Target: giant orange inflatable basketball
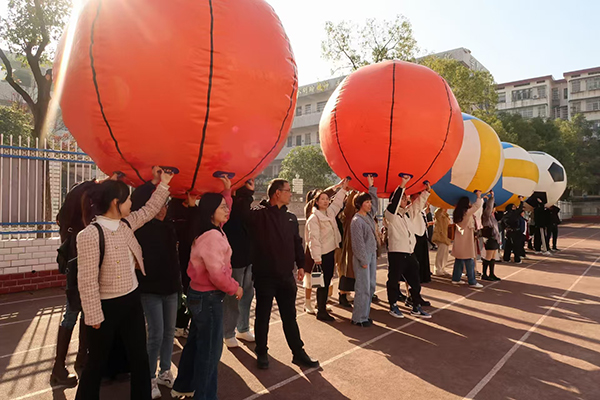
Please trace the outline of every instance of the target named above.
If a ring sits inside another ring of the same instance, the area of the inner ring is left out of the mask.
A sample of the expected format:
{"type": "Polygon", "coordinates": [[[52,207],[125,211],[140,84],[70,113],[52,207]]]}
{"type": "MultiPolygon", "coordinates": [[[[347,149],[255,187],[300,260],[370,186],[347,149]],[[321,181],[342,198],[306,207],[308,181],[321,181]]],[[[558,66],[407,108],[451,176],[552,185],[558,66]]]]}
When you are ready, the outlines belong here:
{"type": "MultiPolygon", "coordinates": [[[[264,0],[202,0],[192,1],[170,0],[90,0],[84,6],[77,24],[68,28],[60,50],[66,73],[58,76],[57,87],[64,83],[61,104],[65,123],[83,150],[89,154],[104,172],[123,171],[134,186],[151,177],[151,165],[172,166],[182,171],[172,182],[172,193],[180,197],[191,187],[200,192],[222,190],[222,184],[212,176],[217,171],[234,173],[233,183],[239,187],[248,179],[260,173],[281,150],[292,122],[297,92],[296,66],[288,39],[276,14],[264,0]],[[75,35],[70,58],[66,57],[69,33],[75,35]]],[[[56,65],[54,70],[57,74],[63,65],[56,65]]]]}
{"type": "Polygon", "coordinates": [[[320,138],[325,157],[333,170],[340,177],[351,176],[351,186],[359,190],[366,190],[367,180],[364,174],[376,173],[375,184],[381,197],[387,197],[401,183],[400,172],[414,175],[407,187],[407,193],[411,194],[424,189],[424,180],[434,184],[451,168],[460,150],[463,138],[463,123],[460,108],[451,90],[443,78],[429,68],[411,63],[399,61],[388,61],[361,68],[347,77],[338,87],[328,102],[320,122],[320,138]]]}

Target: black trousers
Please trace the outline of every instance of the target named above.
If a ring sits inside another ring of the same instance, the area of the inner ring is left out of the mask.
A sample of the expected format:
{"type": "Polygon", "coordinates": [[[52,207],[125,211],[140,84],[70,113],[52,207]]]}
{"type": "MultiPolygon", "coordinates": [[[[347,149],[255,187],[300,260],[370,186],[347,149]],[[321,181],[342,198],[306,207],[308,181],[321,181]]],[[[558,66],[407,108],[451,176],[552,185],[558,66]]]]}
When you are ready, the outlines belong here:
{"type": "Polygon", "coordinates": [[[546,244],[546,250],[550,249],[549,248],[548,243],[549,245],[548,234],[548,233],[545,227],[539,227],[535,226],[533,227],[534,233],[534,247],[535,251],[539,251],[538,252],[542,250],[542,233],[544,237],[546,244]]]}
{"type": "MultiPolygon", "coordinates": [[[[182,306],[178,308],[176,320],[176,328],[188,328],[191,317],[188,313],[187,303],[182,305],[182,306]]],[[[189,255],[186,264],[180,264],[186,266],[180,268],[182,281],[183,293],[187,293],[190,283],[190,279],[187,273],[187,269],[189,261],[189,255]]],[[[188,255],[190,254],[188,250],[188,255]]]]}
{"type": "Polygon", "coordinates": [[[319,312],[326,313],[326,306],[328,295],[329,286],[333,277],[335,264],[335,260],[334,256],[335,250],[321,256],[322,262],[321,266],[323,271],[324,282],[325,286],[317,289],[317,303],[319,312]]]}
{"type": "Polygon", "coordinates": [[[420,294],[421,290],[419,275],[419,264],[414,254],[395,252],[388,252],[388,279],[386,285],[388,298],[388,302],[392,305],[396,303],[400,295],[399,282],[404,278],[409,286],[412,300],[414,305],[421,305],[423,300],[420,294]]]}
{"type": "Polygon", "coordinates": [[[100,398],[100,389],[101,379],[108,362],[116,338],[120,338],[124,345],[123,350],[126,355],[131,371],[131,399],[147,400],[151,399],[151,391],[150,370],[146,345],[146,332],[144,315],[138,288],[134,292],[114,299],[102,300],[102,309],[105,319],[98,330],[90,326],[85,327],[88,331],[89,356],[80,380],[76,396],[77,400],[94,400],[100,398]]]}
{"type": "Polygon", "coordinates": [[[276,299],[286,339],[289,347],[294,355],[299,354],[303,351],[304,344],[300,337],[300,333],[296,318],[296,300],[297,288],[296,281],[291,273],[289,277],[281,278],[266,278],[256,277],[254,282],[256,303],[255,316],[255,328],[256,348],[255,350],[257,354],[266,354],[268,350],[267,344],[268,340],[269,323],[272,309],[273,299],[276,299]]]}
{"type": "Polygon", "coordinates": [[[426,235],[420,236],[415,235],[416,239],[416,243],[414,251],[414,255],[415,255],[419,265],[419,275],[421,283],[427,283],[431,282],[431,274],[429,254],[429,249],[427,237],[426,235]]]}
{"type": "Polygon", "coordinates": [[[524,251],[524,246],[523,235],[520,231],[516,230],[510,230],[506,232],[506,238],[504,252],[503,257],[504,261],[510,261],[511,253],[514,253],[514,261],[517,262],[521,261],[521,257],[524,251]]]}
{"type": "Polygon", "coordinates": [[[556,249],[557,247],[558,228],[558,224],[551,224],[547,230],[547,239],[546,237],[547,245],[548,249],[550,249],[550,238],[552,238],[552,249],[556,249]]]}

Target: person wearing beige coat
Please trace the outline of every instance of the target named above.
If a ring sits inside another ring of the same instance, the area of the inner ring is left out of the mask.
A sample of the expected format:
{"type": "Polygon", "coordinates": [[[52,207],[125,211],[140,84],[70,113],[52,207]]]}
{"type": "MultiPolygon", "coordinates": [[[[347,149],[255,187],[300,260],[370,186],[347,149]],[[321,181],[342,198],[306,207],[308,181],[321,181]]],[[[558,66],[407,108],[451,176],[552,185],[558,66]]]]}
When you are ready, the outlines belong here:
{"type": "Polygon", "coordinates": [[[448,236],[448,228],[450,224],[450,218],[446,209],[442,208],[438,208],[435,213],[435,222],[432,240],[438,247],[437,254],[436,252],[435,269],[434,273],[437,277],[446,275],[444,269],[447,263],[449,254],[449,248],[451,241],[448,236]]]}
{"type": "Polygon", "coordinates": [[[321,266],[323,273],[325,286],[317,289],[317,302],[318,308],[317,319],[324,321],[331,321],[334,319],[328,313],[326,309],[326,305],[328,294],[328,289],[334,272],[335,262],[335,250],[340,247],[340,243],[342,238],[337,225],[336,217],[344,205],[344,200],[348,186],[347,180],[343,180],[340,184],[342,187],[331,202],[329,196],[324,192],[319,192],[315,195],[314,202],[314,211],[307,221],[307,242],[311,257],[314,261],[315,265],[321,266]]]}
{"type": "Polygon", "coordinates": [[[455,233],[454,246],[453,244],[452,253],[455,259],[452,281],[453,284],[459,284],[463,283],[461,280],[463,266],[466,267],[469,286],[477,288],[483,287],[475,279],[475,260],[476,255],[475,238],[475,223],[474,216],[475,212],[481,208],[483,203],[480,191],[476,191],[477,200],[471,205],[468,197],[464,197],[459,200],[454,211],[455,233]]]}

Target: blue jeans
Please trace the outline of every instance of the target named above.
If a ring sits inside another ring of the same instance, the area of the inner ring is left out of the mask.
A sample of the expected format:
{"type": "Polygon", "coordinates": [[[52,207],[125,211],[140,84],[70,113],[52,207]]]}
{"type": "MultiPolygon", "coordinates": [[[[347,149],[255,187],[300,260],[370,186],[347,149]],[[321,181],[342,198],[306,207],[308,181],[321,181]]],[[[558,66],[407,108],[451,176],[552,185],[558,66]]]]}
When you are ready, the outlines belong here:
{"type": "Polygon", "coordinates": [[[141,300],[147,324],[148,335],[147,348],[150,367],[150,375],[153,380],[156,376],[156,367],[160,354],[160,373],[171,370],[171,361],[174,339],[178,300],[178,292],[169,295],[161,295],[145,293],[141,293],[141,300]]]}
{"type": "Polygon", "coordinates": [[[67,296],[66,309],[61,323],[61,327],[69,329],[74,329],[75,325],[76,325],[77,319],[81,311],[77,310],[72,310],[70,304],[68,297],[67,296]]]}
{"type": "Polygon", "coordinates": [[[356,323],[360,323],[368,321],[369,317],[372,298],[375,292],[376,284],[377,258],[376,252],[369,256],[368,265],[366,269],[362,267],[359,260],[355,257],[353,257],[353,268],[355,276],[355,288],[354,305],[352,315],[352,321],[356,323]]]}
{"type": "Polygon", "coordinates": [[[469,285],[473,285],[477,284],[475,276],[475,263],[473,259],[455,259],[453,273],[452,277],[452,281],[459,282],[461,279],[463,268],[464,265],[466,268],[468,280],[469,285]]]}
{"type": "Polygon", "coordinates": [[[217,383],[218,367],[223,347],[223,301],[226,295],[220,291],[198,292],[189,287],[188,291],[187,300],[188,307],[192,315],[192,322],[188,338],[180,359],[178,376],[174,384],[173,389],[179,392],[195,392],[194,399],[211,400],[217,400],[217,383]]]}
{"type": "Polygon", "coordinates": [[[252,265],[242,268],[236,268],[232,269],[232,276],[238,283],[243,290],[243,296],[239,301],[233,296],[226,296],[224,300],[224,339],[234,338],[236,325],[239,333],[248,332],[250,328],[249,324],[250,310],[252,301],[254,297],[254,290],[252,278],[252,265]]]}

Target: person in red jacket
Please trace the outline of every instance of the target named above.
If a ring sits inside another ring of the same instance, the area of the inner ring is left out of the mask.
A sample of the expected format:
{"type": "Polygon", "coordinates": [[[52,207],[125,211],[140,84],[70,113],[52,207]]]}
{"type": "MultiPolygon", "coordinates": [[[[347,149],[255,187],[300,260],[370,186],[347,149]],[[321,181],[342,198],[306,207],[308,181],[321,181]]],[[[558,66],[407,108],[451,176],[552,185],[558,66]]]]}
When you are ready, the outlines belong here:
{"type": "Polygon", "coordinates": [[[207,193],[202,196],[192,222],[192,231],[195,238],[192,248],[187,272],[190,278],[190,285],[187,296],[187,304],[192,316],[190,332],[180,360],[178,375],[173,386],[172,396],[176,398],[193,396],[204,399],[217,399],[217,384],[218,366],[223,347],[223,301],[226,295],[234,295],[239,300],[243,295],[243,290],[232,276],[231,256],[232,250],[227,238],[221,227],[228,219],[231,199],[229,195],[229,203],[222,194],[207,193]]]}

